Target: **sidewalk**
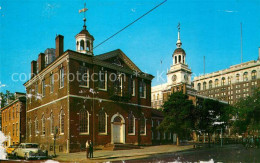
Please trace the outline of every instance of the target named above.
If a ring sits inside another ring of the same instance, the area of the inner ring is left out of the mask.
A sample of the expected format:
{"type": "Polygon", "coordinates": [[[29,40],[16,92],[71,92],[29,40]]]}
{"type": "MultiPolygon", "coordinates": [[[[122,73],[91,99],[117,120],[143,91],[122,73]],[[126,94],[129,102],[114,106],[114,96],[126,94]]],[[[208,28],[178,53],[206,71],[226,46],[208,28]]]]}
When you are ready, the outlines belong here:
{"type": "Polygon", "coordinates": [[[104,150],[100,150],[94,151],[94,158],[92,159],[86,159],[86,152],[71,153],[69,154],[63,153],[59,154],[57,158],[53,159],[58,161],[79,162],[99,162],[114,161],[127,160],[145,158],[158,154],[164,154],[191,149],[194,147],[191,145],[184,146],[168,145],[158,145],[160,146],[155,146],[143,147],[143,149],[120,150],[114,151],[104,150]]]}

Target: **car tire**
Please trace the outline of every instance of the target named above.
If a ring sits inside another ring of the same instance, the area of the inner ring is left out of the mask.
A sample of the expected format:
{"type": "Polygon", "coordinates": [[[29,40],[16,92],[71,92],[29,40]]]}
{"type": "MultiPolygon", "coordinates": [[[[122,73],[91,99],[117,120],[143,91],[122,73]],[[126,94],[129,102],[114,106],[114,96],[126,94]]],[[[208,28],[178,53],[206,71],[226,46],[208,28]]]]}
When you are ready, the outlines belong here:
{"type": "Polygon", "coordinates": [[[23,157],[27,160],[29,160],[28,153],[25,153],[25,157],[23,157]]]}
{"type": "Polygon", "coordinates": [[[13,155],[12,155],[14,159],[17,159],[17,153],[13,153],[13,155]]]}

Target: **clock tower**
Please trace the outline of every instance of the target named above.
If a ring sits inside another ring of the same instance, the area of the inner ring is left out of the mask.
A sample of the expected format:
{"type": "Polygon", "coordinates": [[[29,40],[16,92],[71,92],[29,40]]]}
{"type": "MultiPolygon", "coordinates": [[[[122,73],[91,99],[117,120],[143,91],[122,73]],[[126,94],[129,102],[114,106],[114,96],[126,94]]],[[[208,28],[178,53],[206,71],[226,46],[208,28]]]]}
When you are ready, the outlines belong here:
{"type": "Polygon", "coordinates": [[[181,48],[182,44],[181,40],[180,39],[180,22],[178,25],[178,39],[176,45],[177,47],[173,53],[172,58],[173,56],[173,64],[170,69],[167,73],[167,80],[168,86],[171,86],[174,91],[177,91],[184,90],[185,93],[187,89],[187,87],[191,87],[191,74],[192,74],[191,70],[186,63],[186,54],[184,50],[184,49],[181,48]]]}

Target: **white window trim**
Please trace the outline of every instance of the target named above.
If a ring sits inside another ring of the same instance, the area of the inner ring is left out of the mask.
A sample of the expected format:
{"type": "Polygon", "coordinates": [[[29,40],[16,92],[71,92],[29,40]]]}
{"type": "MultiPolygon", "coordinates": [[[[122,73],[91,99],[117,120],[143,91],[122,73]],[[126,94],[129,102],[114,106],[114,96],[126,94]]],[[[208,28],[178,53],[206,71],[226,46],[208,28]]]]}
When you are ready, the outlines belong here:
{"type": "Polygon", "coordinates": [[[147,134],[146,130],[147,126],[146,123],[147,119],[145,117],[145,126],[144,133],[139,135],[144,136],[146,136],[146,132],[147,134]]]}
{"type": "Polygon", "coordinates": [[[135,96],[135,80],[133,79],[132,83],[133,85],[132,96],[135,96]]]}
{"type": "Polygon", "coordinates": [[[63,66],[61,66],[61,68],[59,70],[59,89],[60,89],[64,88],[65,82],[64,78],[65,80],[65,71],[63,66]],[[63,68],[63,75],[64,77],[63,82],[63,86],[61,86],[61,82],[62,84],[61,80],[62,82],[61,78],[62,79],[61,71],[63,68]]]}
{"type": "Polygon", "coordinates": [[[143,80],[142,83],[144,83],[144,91],[143,89],[144,93],[144,96],[140,96],[140,98],[146,99],[146,95],[147,91],[146,88],[146,84],[143,80]]]}
{"type": "Polygon", "coordinates": [[[107,91],[107,72],[105,70],[105,88],[104,89],[102,88],[98,88],[98,90],[103,91],[107,91]]]}
{"type": "Polygon", "coordinates": [[[55,82],[54,77],[54,75],[51,71],[50,80],[50,94],[52,94],[54,90],[54,80],[55,82]],[[53,84],[52,81],[52,77],[53,79],[53,84]],[[52,89],[53,86],[53,91],[52,89]]]}
{"type": "Polygon", "coordinates": [[[87,67],[83,66],[86,68],[87,68],[87,85],[88,86],[79,84],[79,87],[85,88],[89,88],[90,75],[89,74],[89,68],[87,67]]]}
{"type": "Polygon", "coordinates": [[[42,97],[45,97],[46,93],[45,83],[45,79],[43,79],[42,82],[42,97]],[[43,92],[44,89],[44,94],[43,92]],[[43,83],[44,81],[44,85],[43,83]]]}
{"type": "Polygon", "coordinates": [[[88,127],[88,132],[79,132],[79,135],[89,135],[89,115],[90,115],[88,111],[86,109],[88,118],[88,124],[87,129],[88,127]]]}
{"type": "Polygon", "coordinates": [[[107,122],[108,116],[106,112],[105,113],[105,123],[106,121],[105,128],[105,132],[101,133],[99,131],[98,135],[107,135],[107,122]]]}
{"type": "Polygon", "coordinates": [[[135,135],[135,123],[136,119],[134,115],[133,116],[134,121],[133,126],[133,133],[129,133],[128,131],[128,135],[135,135]]]}
{"type": "MultiPolygon", "coordinates": [[[[61,116],[62,118],[61,114],[62,115],[60,110],[59,124],[59,128],[60,130],[59,135],[64,135],[65,125],[63,131],[62,133],[61,131],[61,127],[62,129],[61,125],[62,127],[61,122],[61,116]]],[[[64,115],[64,126],[65,124],[65,114],[63,110],[61,109],[64,115]]]]}

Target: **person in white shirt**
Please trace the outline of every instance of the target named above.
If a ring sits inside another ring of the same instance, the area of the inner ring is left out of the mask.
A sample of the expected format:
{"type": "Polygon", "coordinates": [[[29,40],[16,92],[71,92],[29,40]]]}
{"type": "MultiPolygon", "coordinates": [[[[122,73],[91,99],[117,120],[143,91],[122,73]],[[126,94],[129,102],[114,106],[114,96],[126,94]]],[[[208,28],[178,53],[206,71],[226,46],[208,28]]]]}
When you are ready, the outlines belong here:
{"type": "Polygon", "coordinates": [[[90,147],[87,139],[86,144],[86,157],[89,158],[89,153],[90,147]]]}

